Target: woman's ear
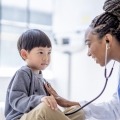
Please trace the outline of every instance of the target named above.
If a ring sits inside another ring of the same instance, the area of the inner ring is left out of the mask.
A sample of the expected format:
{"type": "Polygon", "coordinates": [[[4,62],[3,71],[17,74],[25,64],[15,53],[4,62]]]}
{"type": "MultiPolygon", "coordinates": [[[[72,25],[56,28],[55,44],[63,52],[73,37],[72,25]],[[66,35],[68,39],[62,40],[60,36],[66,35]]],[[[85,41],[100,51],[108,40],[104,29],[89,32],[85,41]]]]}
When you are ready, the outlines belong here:
{"type": "Polygon", "coordinates": [[[27,59],[27,51],[25,49],[21,49],[20,53],[21,57],[25,60],[27,59]]]}
{"type": "Polygon", "coordinates": [[[106,34],[105,37],[105,41],[108,41],[110,44],[112,42],[113,38],[111,34],[106,34]]]}

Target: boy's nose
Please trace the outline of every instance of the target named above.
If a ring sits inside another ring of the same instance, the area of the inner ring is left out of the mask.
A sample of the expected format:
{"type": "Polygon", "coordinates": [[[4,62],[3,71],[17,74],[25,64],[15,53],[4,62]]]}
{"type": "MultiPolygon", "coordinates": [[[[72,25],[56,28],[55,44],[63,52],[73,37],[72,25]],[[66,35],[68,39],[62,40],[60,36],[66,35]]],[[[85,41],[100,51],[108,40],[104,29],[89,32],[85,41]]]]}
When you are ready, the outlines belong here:
{"type": "Polygon", "coordinates": [[[47,61],[48,60],[48,56],[46,54],[43,58],[44,61],[47,61]]]}

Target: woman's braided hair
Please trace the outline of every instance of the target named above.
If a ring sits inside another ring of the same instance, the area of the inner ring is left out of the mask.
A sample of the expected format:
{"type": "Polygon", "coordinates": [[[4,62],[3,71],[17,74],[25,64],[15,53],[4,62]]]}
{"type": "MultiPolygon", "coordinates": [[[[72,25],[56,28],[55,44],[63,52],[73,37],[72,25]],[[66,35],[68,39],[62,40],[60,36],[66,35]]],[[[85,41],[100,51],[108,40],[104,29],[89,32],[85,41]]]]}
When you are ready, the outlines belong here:
{"type": "Polygon", "coordinates": [[[118,41],[120,42],[120,0],[106,0],[104,4],[103,8],[105,12],[96,17],[95,17],[90,25],[90,27],[94,28],[96,33],[98,33],[100,39],[101,38],[106,34],[109,33],[115,36],[118,41]]]}

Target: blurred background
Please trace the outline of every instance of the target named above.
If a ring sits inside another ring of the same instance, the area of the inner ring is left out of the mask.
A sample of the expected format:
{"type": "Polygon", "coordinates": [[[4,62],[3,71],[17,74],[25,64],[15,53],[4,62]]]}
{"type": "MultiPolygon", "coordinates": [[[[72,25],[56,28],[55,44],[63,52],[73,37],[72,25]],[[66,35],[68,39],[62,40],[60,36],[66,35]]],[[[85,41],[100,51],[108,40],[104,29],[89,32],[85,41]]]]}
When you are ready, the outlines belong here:
{"type": "MultiPolygon", "coordinates": [[[[103,12],[102,7],[105,0],[44,0],[0,0],[0,102],[4,102],[5,98],[6,90],[11,78],[17,69],[18,69],[25,64],[19,55],[17,49],[16,45],[18,38],[22,33],[28,29],[32,28],[36,28],[42,30],[49,36],[51,40],[53,45],[52,56],[52,60],[50,65],[47,69],[43,71],[44,78],[50,82],[56,90],[58,94],[68,99],[73,100],[79,101],[86,100],[90,100],[99,94],[103,87],[105,82],[104,73],[104,69],[95,63],[95,61],[87,56],[87,48],[84,43],[84,34],[86,29],[90,23],[93,18],[100,13],[103,12]]],[[[117,89],[118,75],[119,64],[116,62],[112,76],[109,81],[106,89],[102,96],[98,100],[94,101],[96,102],[106,101],[110,99],[112,95],[117,89]]],[[[112,61],[108,66],[108,74],[111,66],[112,61]]]]}

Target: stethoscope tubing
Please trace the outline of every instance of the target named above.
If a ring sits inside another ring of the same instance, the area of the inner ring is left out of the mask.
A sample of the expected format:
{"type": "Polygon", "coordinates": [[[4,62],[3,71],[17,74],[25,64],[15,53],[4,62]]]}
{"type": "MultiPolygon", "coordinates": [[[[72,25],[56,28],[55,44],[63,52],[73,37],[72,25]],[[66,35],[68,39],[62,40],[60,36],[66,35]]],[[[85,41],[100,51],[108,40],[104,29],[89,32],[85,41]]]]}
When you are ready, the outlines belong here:
{"type": "Polygon", "coordinates": [[[105,68],[104,72],[105,82],[104,86],[102,90],[98,95],[98,96],[93,99],[87,103],[76,110],[72,112],[66,113],[64,114],[67,115],[67,116],[75,113],[81,110],[88,105],[100,97],[104,91],[107,85],[108,81],[108,80],[112,74],[114,68],[115,62],[115,60],[109,74],[107,76],[107,66],[106,68],[107,60],[107,55],[108,47],[108,43],[106,43],[106,47],[105,56],[105,68]]]}

